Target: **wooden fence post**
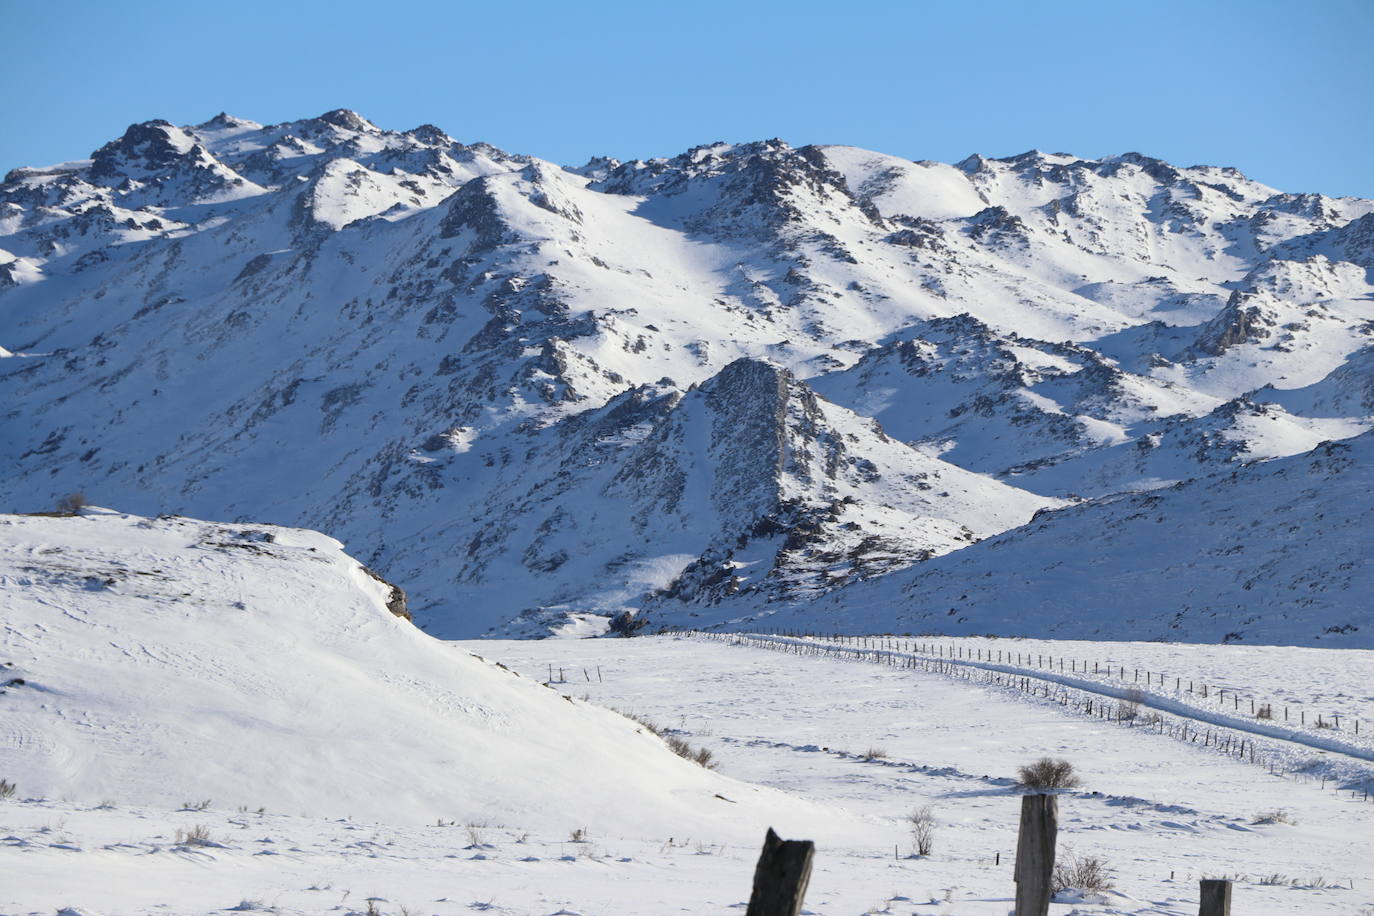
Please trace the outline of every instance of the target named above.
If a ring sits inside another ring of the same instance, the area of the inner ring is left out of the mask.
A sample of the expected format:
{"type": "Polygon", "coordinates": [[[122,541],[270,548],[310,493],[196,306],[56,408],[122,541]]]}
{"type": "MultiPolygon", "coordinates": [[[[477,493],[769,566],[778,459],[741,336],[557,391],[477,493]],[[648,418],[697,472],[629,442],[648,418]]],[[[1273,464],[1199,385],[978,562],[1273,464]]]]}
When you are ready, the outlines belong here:
{"type": "Polygon", "coordinates": [[[1232,884],[1231,880],[1213,879],[1201,879],[1200,884],[1200,901],[1199,916],[1230,916],[1231,910],[1231,896],[1232,884]]]}
{"type": "Polygon", "coordinates": [[[1014,877],[1016,884],[1015,916],[1046,916],[1052,894],[1051,881],[1054,863],[1057,832],[1057,800],[1055,795],[1036,794],[1023,796],[1014,877]]]}
{"type": "Polygon", "coordinates": [[[761,854],[756,867],[752,892],[746,916],[799,916],[811,872],[814,844],[811,840],[783,840],[770,828],[767,832],[761,854]]]}

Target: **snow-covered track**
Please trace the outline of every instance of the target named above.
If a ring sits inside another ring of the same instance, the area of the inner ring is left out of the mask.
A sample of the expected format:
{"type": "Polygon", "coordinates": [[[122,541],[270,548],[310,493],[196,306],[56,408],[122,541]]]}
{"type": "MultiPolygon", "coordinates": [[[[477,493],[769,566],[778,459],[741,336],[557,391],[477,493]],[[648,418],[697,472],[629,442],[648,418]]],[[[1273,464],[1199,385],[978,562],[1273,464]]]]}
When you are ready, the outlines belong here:
{"type": "MultiPolygon", "coordinates": [[[[1273,774],[1333,786],[1365,801],[1374,801],[1374,745],[1353,738],[1353,733],[1340,736],[1308,733],[1300,729],[1208,709],[1131,684],[1114,684],[1047,669],[1068,662],[1062,657],[1001,651],[1003,661],[966,656],[958,646],[900,637],[831,637],[767,634],[692,632],[683,635],[751,647],[827,656],[892,666],[913,668],[1044,698],[1079,714],[1117,722],[1128,727],[1147,727],[1177,740],[1216,750],[1265,768],[1273,774]],[[1011,663],[1008,658],[1035,657],[1042,668],[1011,663]],[[1339,755],[1336,759],[1312,759],[1311,752],[1339,755]]],[[[1207,697],[1219,692],[1209,687],[1207,697]]]]}

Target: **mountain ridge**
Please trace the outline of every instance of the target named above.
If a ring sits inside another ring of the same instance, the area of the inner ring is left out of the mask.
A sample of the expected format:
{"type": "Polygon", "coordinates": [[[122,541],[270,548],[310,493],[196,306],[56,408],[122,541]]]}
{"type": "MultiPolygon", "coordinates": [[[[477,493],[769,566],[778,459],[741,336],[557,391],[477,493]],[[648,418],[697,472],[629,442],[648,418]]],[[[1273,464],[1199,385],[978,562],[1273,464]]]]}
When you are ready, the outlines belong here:
{"type": "Polygon", "coordinates": [[[416,597],[416,620],[438,635],[594,633],[612,616],[653,606],[653,622],[677,626],[702,607],[769,599],[784,616],[859,582],[890,575],[1026,522],[1039,509],[1161,486],[1300,452],[1374,427],[1369,398],[1374,201],[1279,193],[1225,167],[1178,167],[1135,153],[1094,160],[1037,152],[946,166],[845,147],[708,143],[671,158],[562,167],[479,143],[464,145],[431,125],[391,132],[346,109],[268,127],[222,114],[196,126],[144,121],[84,159],[45,169],[13,169],[0,184],[0,380],[5,396],[6,508],[30,510],[78,488],[121,508],[309,526],[328,530],[416,597]]]}

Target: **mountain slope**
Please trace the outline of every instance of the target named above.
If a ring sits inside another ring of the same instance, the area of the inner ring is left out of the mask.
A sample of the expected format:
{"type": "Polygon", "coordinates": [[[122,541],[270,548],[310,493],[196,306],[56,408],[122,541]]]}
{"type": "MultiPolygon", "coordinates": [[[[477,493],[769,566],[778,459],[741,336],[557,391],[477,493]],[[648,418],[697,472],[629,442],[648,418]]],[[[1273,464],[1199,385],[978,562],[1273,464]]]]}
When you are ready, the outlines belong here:
{"type": "Polygon", "coordinates": [[[890,627],[900,632],[1204,642],[1237,641],[1271,644],[1374,648],[1374,619],[1366,597],[1374,592],[1374,536],[1368,524],[1374,481],[1374,432],[1345,441],[1323,444],[1312,451],[1151,491],[1107,498],[1039,515],[1029,524],[873,583],[864,583],[795,611],[783,625],[818,629],[890,627]]]}
{"type": "Polygon", "coordinates": [[[1135,153],[1095,160],[1043,153],[939,165],[843,147],[706,144],[671,158],[565,167],[454,139],[430,124],[398,133],[342,110],[271,126],[220,115],[200,125],[138,124],[85,160],[10,172],[0,184],[0,456],[13,471],[0,488],[6,508],[39,509],[73,489],[120,508],[320,527],[413,592],[419,624],[444,635],[593,631],[662,592],[706,607],[761,591],[789,603],[911,565],[1019,524],[1040,506],[1168,484],[1288,454],[1374,427],[1368,400],[1339,394],[1368,372],[1374,202],[1279,193],[1224,167],[1179,168],[1135,153]],[[787,393],[711,413],[741,365],[773,378],[787,393]],[[711,497],[711,481],[748,477],[738,503],[711,497]],[[702,436],[721,421],[739,428],[714,446],[702,436]],[[959,485],[924,492],[910,483],[932,475],[959,485]],[[779,453],[816,456],[771,472],[779,453]],[[698,481],[676,506],[663,495],[698,481]]]}

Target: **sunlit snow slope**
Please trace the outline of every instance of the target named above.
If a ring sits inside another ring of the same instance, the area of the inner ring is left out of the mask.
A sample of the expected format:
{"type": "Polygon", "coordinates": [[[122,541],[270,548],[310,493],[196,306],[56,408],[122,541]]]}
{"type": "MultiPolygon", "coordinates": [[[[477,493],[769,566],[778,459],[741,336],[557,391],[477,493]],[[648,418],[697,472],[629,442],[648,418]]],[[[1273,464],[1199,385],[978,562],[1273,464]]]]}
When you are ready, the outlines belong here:
{"type": "Polygon", "coordinates": [[[150,519],[89,509],[78,517],[0,516],[0,772],[30,795],[172,807],[209,800],[217,807],[416,823],[450,820],[566,832],[582,826],[604,834],[660,838],[676,831],[753,839],[772,821],[804,826],[816,807],[731,780],[681,758],[633,721],[516,675],[460,648],[435,641],[389,610],[396,594],[322,534],[268,526],[215,524],[177,517],[150,519]]]}

